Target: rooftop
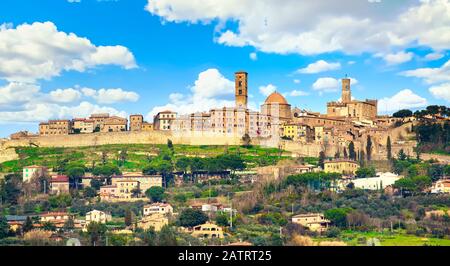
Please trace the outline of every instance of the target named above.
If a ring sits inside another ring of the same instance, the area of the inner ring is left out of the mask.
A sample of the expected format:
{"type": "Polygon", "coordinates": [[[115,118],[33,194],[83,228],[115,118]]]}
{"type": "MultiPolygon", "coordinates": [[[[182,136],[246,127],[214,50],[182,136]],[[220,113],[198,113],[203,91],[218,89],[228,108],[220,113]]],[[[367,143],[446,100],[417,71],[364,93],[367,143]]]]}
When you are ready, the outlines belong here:
{"type": "Polygon", "coordinates": [[[268,96],[265,102],[265,104],[270,104],[274,103],[283,104],[288,104],[288,103],[284,96],[277,92],[273,92],[272,94],[268,96]]]}

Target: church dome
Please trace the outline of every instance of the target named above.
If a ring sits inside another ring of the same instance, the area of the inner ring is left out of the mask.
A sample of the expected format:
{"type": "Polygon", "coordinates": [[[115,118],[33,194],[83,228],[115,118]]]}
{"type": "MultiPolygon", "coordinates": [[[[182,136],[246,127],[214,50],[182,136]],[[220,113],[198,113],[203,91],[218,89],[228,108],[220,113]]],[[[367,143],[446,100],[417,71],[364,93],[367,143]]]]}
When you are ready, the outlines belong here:
{"type": "Polygon", "coordinates": [[[279,94],[281,93],[275,92],[268,96],[265,102],[265,104],[276,104],[274,103],[281,104],[288,104],[288,103],[283,95],[279,94]]]}

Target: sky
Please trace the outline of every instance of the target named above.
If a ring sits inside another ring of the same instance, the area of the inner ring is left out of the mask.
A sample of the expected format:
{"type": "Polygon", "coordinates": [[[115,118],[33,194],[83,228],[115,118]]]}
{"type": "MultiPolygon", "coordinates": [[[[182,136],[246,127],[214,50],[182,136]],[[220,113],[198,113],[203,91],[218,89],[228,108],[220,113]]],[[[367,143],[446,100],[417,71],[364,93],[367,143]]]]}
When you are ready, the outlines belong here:
{"type": "Polygon", "coordinates": [[[234,102],[234,72],[244,70],[249,73],[249,108],[258,110],[268,95],[274,91],[281,92],[292,106],[314,111],[326,112],[326,102],[340,100],[340,79],[348,75],[352,80],[352,96],[357,99],[379,99],[379,114],[388,114],[404,108],[415,110],[433,104],[449,106],[450,99],[450,0],[343,0],[337,1],[319,0],[311,1],[289,0],[52,0],[2,0],[0,4],[0,138],[21,130],[37,132],[40,120],[86,117],[92,113],[105,112],[122,116],[140,113],[150,123],[157,112],[169,109],[182,114],[209,110],[214,107],[232,106],[234,102]]]}

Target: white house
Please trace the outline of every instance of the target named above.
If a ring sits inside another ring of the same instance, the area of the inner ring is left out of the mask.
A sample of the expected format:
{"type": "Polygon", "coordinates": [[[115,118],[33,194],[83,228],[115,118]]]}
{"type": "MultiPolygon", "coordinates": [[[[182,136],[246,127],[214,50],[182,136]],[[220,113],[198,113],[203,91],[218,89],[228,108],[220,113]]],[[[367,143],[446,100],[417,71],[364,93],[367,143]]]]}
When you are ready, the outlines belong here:
{"type": "Polygon", "coordinates": [[[23,182],[27,182],[31,180],[32,178],[37,177],[41,177],[44,175],[45,169],[45,168],[41,166],[37,166],[33,165],[34,166],[28,166],[23,168],[23,182]]]}
{"type": "Polygon", "coordinates": [[[95,210],[88,212],[86,215],[86,225],[87,225],[92,222],[103,223],[103,224],[108,222],[111,221],[112,218],[110,214],[104,212],[102,211],[95,210]]]}
{"type": "Polygon", "coordinates": [[[158,213],[159,214],[172,214],[173,212],[173,208],[170,204],[162,203],[155,203],[153,204],[144,206],[143,211],[143,215],[145,216],[149,216],[149,215],[158,213]]]}
{"type": "Polygon", "coordinates": [[[388,172],[386,173],[376,173],[378,174],[374,177],[364,178],[359,178],[351,180],[351,181],[354,185],[355,188],[363,189],[368,190],[379,190],[384,189],[388,186],[392,185],[398,180],[404,177],[400,176],[393,173],[388,172]]]}

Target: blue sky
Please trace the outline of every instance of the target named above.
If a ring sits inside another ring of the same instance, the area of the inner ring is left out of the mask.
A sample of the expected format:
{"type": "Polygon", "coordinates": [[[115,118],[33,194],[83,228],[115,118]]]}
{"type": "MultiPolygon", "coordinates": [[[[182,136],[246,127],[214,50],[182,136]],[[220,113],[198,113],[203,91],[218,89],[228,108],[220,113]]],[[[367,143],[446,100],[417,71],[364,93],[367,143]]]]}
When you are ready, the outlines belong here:
{"type": "Polygon", "coordinates": [[[413,1],[343,0],[354,7],[344,11],[336,4],[325,1],[230,0],[227,5],[222,1],[205,0],[193,1],[171,0],[122,0],[112,1],[84,0],[74,3],[64,0],[4,0],[0,5],[0,68],[0,122],[0,136],[5,137],[18,130],[38,131],[38,120],[79,117],[95,111],[109,111],[114,114],[123,115],[142,112],[150,122],[155,112],[167,109],[183,112],[201,111],[232,104],[234,72],[240,70],[249,72],[250,106],[256,110],[272,90],[282,92],[293,106],[324,112],[327,101],[340,99],[338,80],[347,74],[354,79],[353,96],[358,99],[372,98],[381,100],[379,113],[390,113],[402,108],[416,109],[431,104],[448,105],[450,98],[450,36],[450,11],[449,0],[413,1]]]}

